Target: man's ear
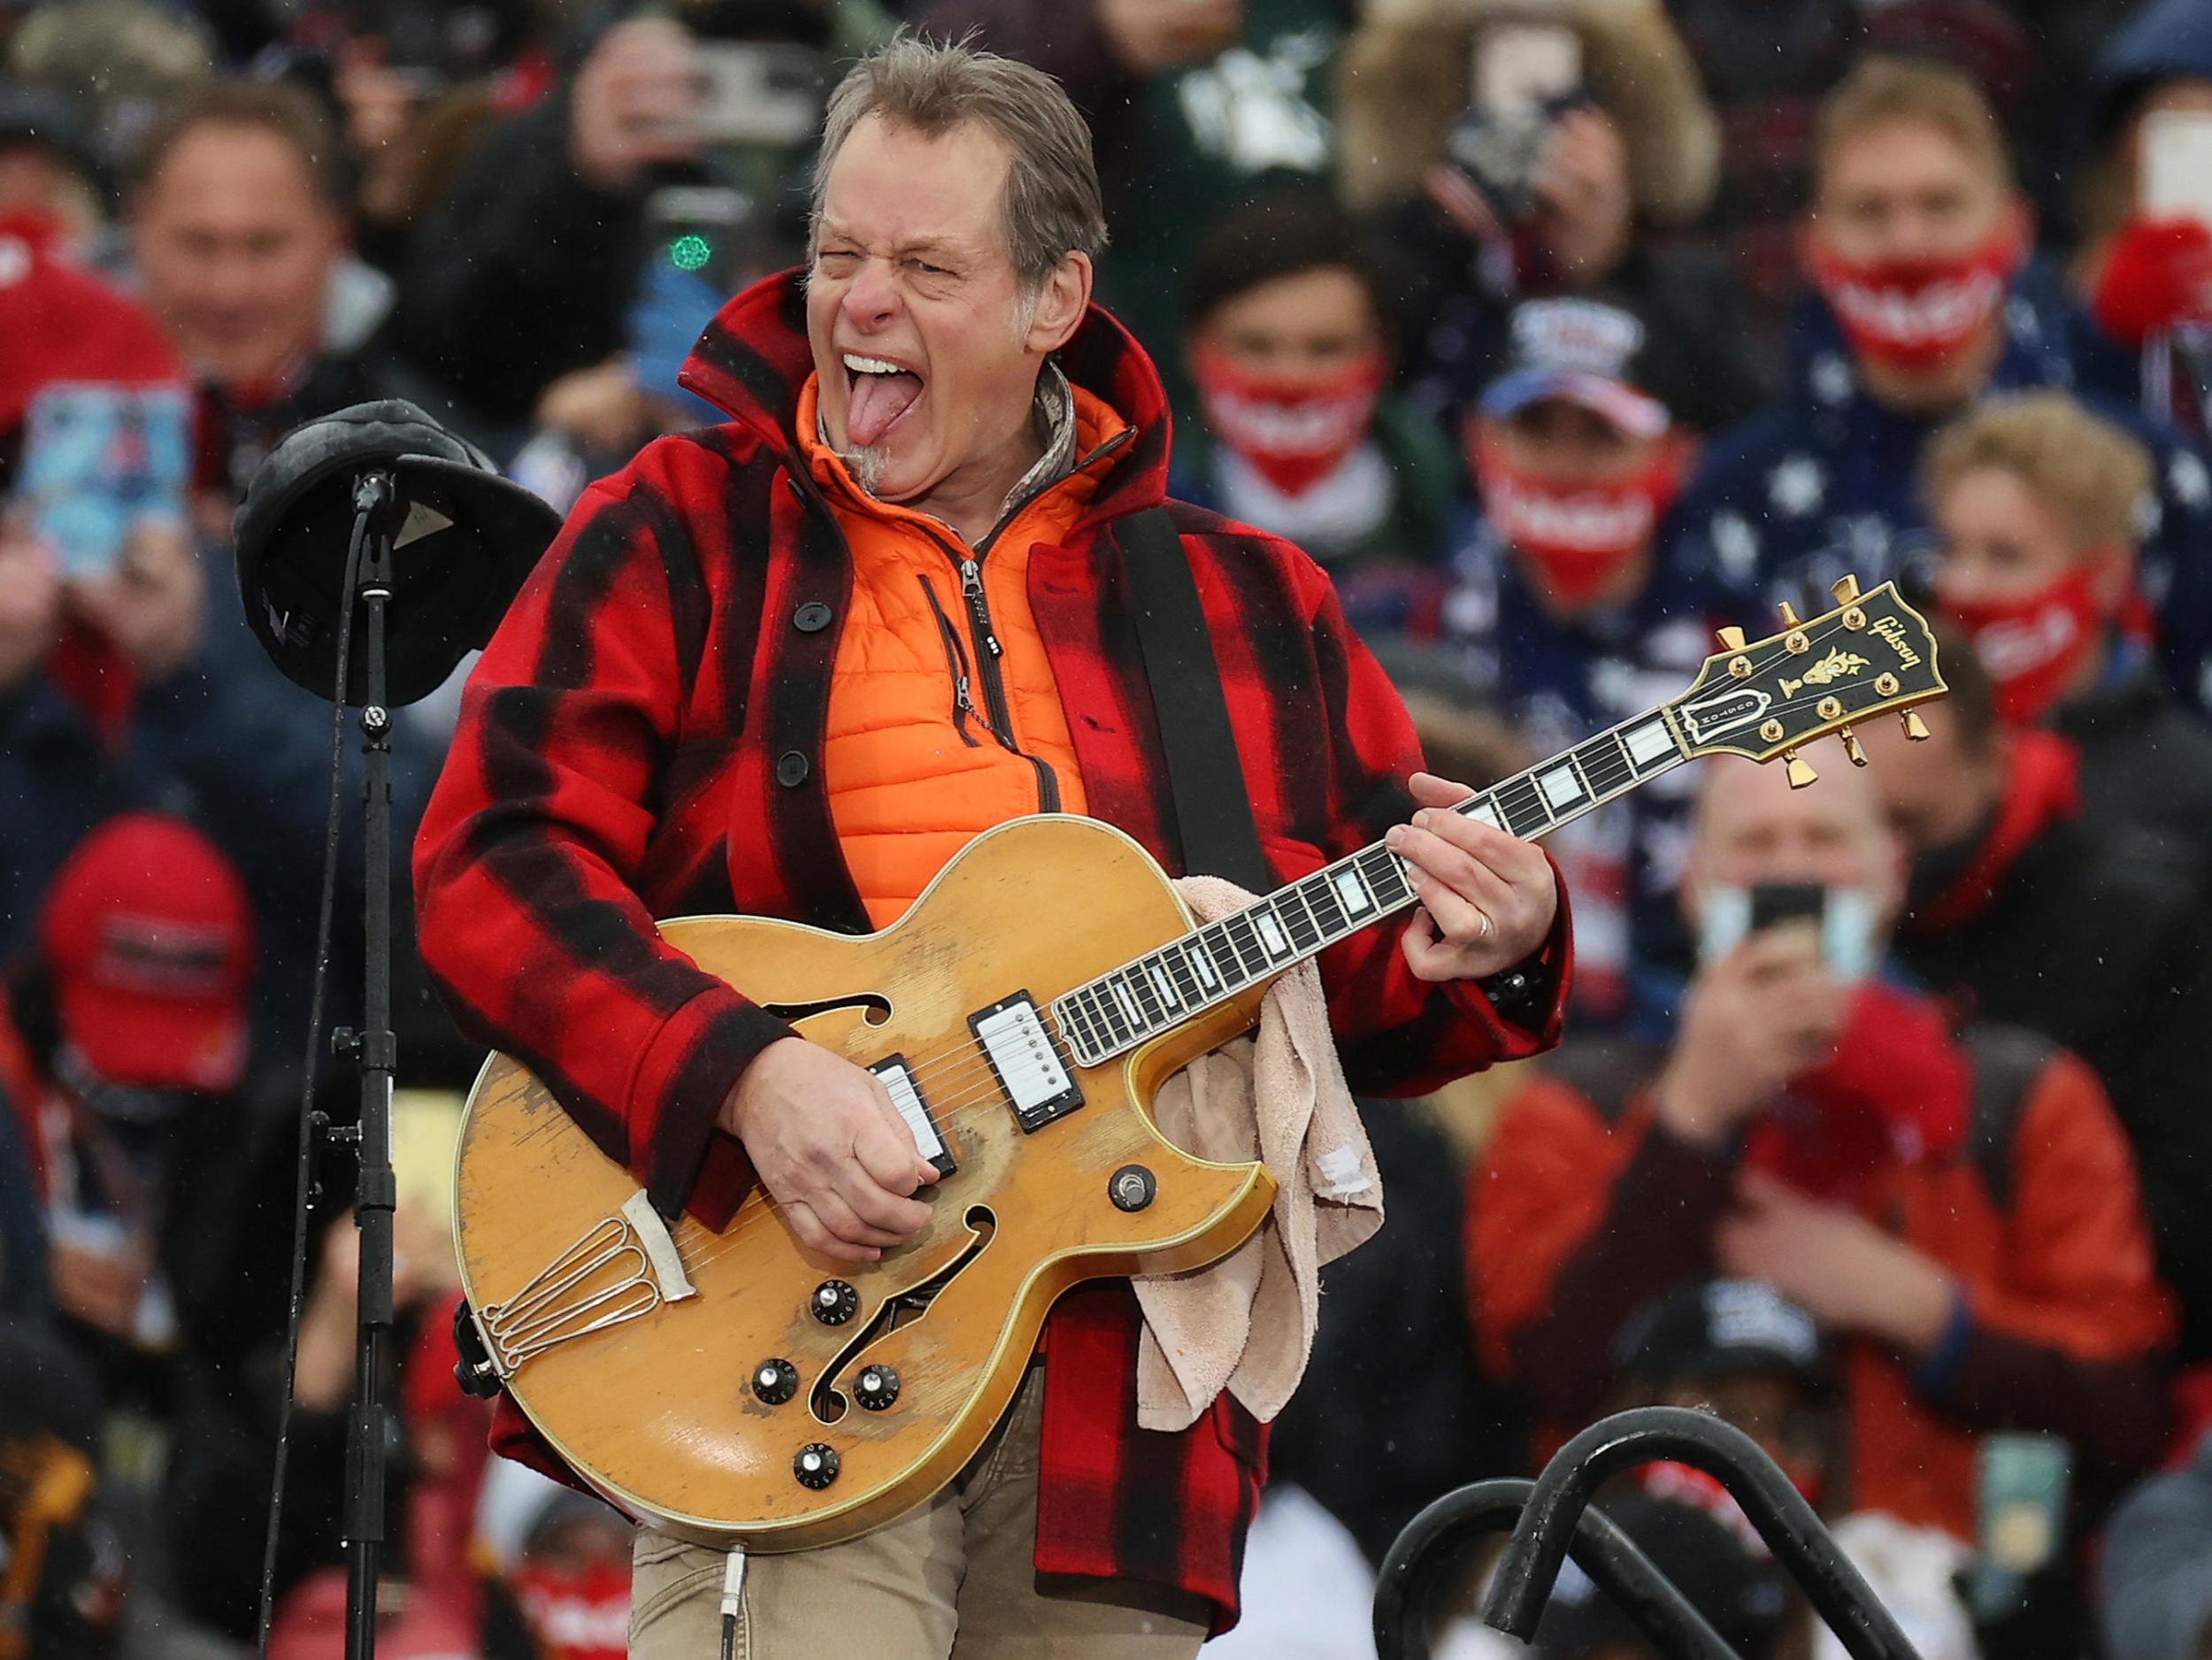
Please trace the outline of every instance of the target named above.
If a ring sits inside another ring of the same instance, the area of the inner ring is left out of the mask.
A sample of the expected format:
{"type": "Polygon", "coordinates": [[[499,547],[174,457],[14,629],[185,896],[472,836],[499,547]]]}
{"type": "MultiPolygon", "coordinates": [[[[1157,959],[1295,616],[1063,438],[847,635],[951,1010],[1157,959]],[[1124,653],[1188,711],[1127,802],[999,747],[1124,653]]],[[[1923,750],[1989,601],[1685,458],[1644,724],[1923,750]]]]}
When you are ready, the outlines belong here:
{"type": "Polygon", "coordinates": [[[1039,294],[1025,343],[1028,350],[1042,357],[1064,346],[1079,327],[1091,298],[1094,269],[1088,255],[1071,250],[1046,279],[1039,294]]]}

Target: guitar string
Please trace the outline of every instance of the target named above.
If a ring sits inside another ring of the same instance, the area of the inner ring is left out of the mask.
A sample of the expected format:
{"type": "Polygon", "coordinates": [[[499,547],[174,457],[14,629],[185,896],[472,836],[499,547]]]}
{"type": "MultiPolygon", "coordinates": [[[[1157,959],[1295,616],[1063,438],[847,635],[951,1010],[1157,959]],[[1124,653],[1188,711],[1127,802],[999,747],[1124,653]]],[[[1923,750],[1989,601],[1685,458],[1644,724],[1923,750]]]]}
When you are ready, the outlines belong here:
{"type": "MultiPolygon", "coordinates": [[[[697,1223],[692,1237],[705,1235],[716,1240],[716,1247],[700,1255],[692,1266],[703,1267],[741,1247],[744,1236],[779,1217],[785,1207],[762,1187],[754,1216],[740,1219],[726,1232],[717,1232],[697,1223]]],[[[931,1114],[941,1127],[984,1110],[1006,1111],[1008,1105],[992,1076],[993,1087],[981,1094],[949,1101],[931,1114]]],[[[959,1056],[964,1049],[986,1054],[979,1038],[934,1052],[941,1087],[944,1075],[941,1066],[947,1057],[959,1056]]],[[[1824,692],[1814,696],[1788,699],[1770,706],[1771,711],[1788,711],[1817,704],[1831,694],[1824,692]]],[[[1046,1006],[1036,1009],[1041,1025],[1064,1049],[1067,1040],[1046,1006]]],[[[993,1073],[987,1058],[960,1075],[964,1085],[993,1073]]],[[[866,1263],[838,1264],[841,1267],[865,1269],[881,1258],[866,1263]]],[[[919,1066],[910,1070],[910,1076],[919,1076],[919,1066]]],[[[1777,657],[1801,655],[1781,652],[1777,657]]]]}

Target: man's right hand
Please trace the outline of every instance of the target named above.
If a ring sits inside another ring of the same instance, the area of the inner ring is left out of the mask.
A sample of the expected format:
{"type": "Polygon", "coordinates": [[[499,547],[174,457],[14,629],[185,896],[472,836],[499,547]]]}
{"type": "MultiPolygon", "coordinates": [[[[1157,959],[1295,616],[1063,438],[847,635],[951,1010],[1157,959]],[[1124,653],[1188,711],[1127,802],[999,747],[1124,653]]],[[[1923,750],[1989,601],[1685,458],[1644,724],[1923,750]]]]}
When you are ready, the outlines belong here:
{"type": "Polygon", "coordinates": [[[918,1156],[912,1136],[876,1076],[819,1045],[794,1036],[772,1042],[752,1060],[721,1109],[718,1126],[741,1141],[765,1190],[779,1203],[795,1234],[810,1249],[842,1261],[872,1261],[929,1224],[932,1210],[912,1195],[938,1172],[918,1156]]]}
{"type": "Polygon", "coordinates": [[[1793,925],[1755,933],[1692,981],[1673,1051],[1657,1081],[1655,1107],[1661,1122],[1681,1139],[1706,1145],[1717,1142],[1775,1098],[1786,1080],[1831,1057],[1850,1004],[1851,988],[1828,972],[1821,962],[1817,935],[1809,926],[1793,925]]]}

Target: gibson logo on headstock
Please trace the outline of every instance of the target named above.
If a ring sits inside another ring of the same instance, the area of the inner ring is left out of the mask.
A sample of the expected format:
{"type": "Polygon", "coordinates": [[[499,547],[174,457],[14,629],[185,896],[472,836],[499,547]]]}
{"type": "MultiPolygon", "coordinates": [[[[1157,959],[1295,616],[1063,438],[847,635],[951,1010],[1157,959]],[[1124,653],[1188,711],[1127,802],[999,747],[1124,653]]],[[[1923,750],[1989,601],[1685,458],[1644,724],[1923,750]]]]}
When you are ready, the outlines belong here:
{"type": "Polygon", "coordinates": [[[1883,639],[1898,653],[1902,668],[1918,667],[1923,658],[1909,642],[1905,626],[1894,614],[1874,619],[1870,625],[1871,632],[1883,639]]]}
{"type": "Polygon", "coordinates": [[[1831,650],[1825,657],[1812,665],[1798,678],[1780,678],[1778,682],[1785,696],[1794,696],[1805,684],[1824,687],[1839,679],[1862,671],[1870,666],[1867,659],[1855,653],[1847,653],[1839,648],[1831,650]]]}

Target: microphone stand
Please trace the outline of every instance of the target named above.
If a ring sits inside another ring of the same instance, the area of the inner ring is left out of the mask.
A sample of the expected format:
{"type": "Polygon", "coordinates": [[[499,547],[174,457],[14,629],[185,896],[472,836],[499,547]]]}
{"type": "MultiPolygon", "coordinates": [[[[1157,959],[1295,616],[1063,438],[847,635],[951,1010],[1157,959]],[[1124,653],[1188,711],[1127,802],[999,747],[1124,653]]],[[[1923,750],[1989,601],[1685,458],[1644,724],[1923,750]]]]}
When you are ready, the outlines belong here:
{"type": "Polygon", "coordinates": [[[386,1458],[391,1412],[383,1397],[387,1351],[394,1323],[393,1223],[396,1195],[390,1149],[392,1094],[396,1062],[396,1037],[391,1025],[390,796],[391,711],[387,703],[386,604],[391,596],[396,481],[388,470],[362,473],[354,488],[355,536],[361,553],[354,595],[364,620],[364,703],[360,718],[365,772],[364,827],[365,955],[362,1028],[333,1034],[337,1051],[357,1066],[360,1087],[359,1124],[349,1131],[334,1133],[357,1149],[356,1218],[359,1239],[355,1405],[349,1422],[342,1534],[348,1563],[346,1660],[372,1660],[376,1643],[377,1595],[385,1531],[386,1458]]]}

